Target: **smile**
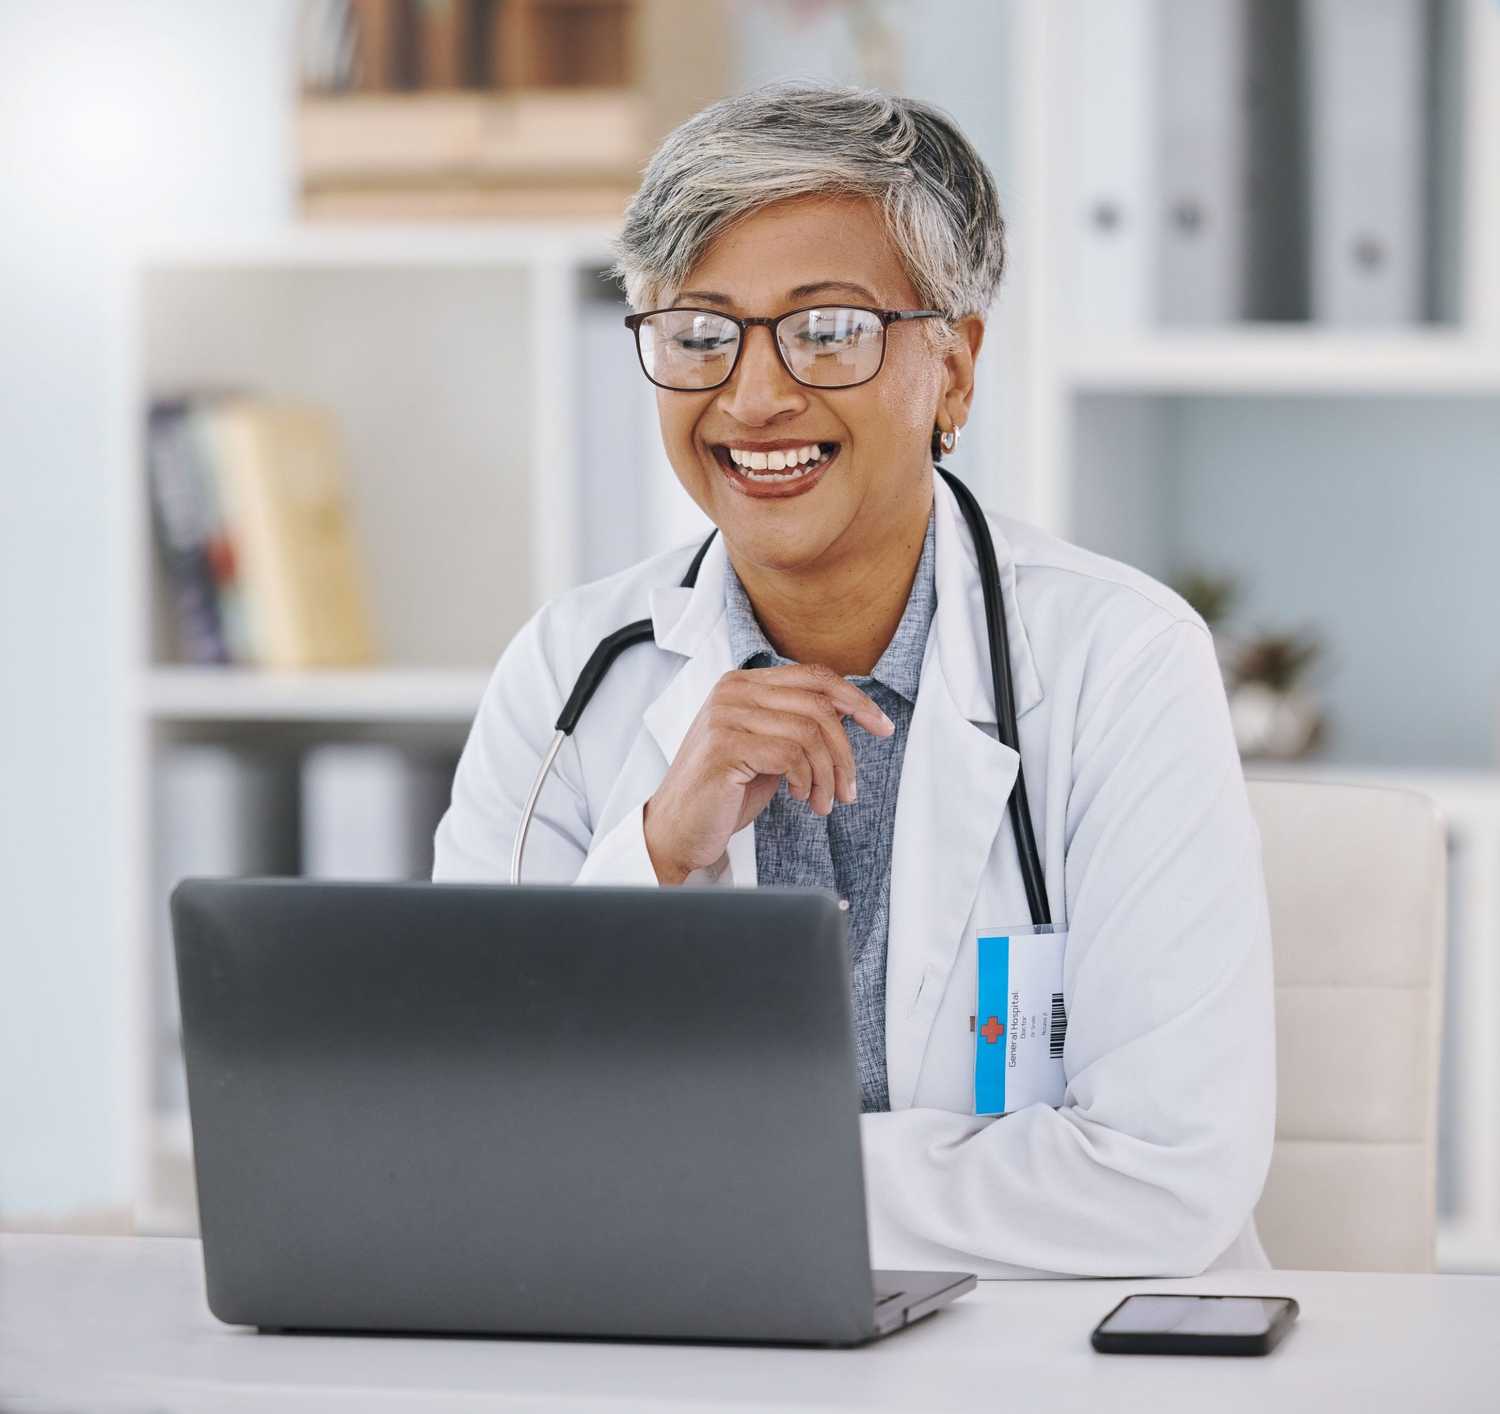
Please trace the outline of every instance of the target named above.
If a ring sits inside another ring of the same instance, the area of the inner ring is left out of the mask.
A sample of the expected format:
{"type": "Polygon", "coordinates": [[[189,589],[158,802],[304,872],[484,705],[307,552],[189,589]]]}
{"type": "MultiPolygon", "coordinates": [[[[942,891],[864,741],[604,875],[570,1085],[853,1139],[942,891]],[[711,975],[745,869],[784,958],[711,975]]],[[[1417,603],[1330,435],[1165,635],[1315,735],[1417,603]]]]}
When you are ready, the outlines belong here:
{"type": "Polygon", "coordinates": [[[754,497],[782,497],[798,494],[811,489],[840,451],[841,444],[834,442],[812,442],[763,450],[717,444],[712,449],[714,457],[735,489],[754,497]]]}

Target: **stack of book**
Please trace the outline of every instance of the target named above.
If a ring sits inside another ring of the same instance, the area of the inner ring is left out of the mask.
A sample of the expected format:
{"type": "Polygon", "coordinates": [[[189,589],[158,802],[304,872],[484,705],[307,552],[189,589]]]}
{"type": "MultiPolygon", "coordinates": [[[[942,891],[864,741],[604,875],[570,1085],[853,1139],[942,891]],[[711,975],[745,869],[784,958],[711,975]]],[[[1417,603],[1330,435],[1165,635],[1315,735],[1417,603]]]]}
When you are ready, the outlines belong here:
{"type": "Polygon", "coordinates": [[[316,92],[430,90],[551,86],[621,87],[631,82],[631,32],[637,0],[305,0],[299,22],[299,52],[303,89],[316,92]]]}
{"type": "Polygon", "coordinates": [[[286,669],[365,665],[375,659],[374,644],[362,570],[351,521],[336,418],[318,406],[225,393],[165,399],[153,404],[148,415],[147,447],[154,522],[180,662],[286,669]]]}
{"type": "Polygon", "coordinates": [[[298,139],[303,212],[312,218],[576,218],[620,215],[655,141],[689,114],[727,91],[728,0],[305,0],[299,27],[298,139]]]}

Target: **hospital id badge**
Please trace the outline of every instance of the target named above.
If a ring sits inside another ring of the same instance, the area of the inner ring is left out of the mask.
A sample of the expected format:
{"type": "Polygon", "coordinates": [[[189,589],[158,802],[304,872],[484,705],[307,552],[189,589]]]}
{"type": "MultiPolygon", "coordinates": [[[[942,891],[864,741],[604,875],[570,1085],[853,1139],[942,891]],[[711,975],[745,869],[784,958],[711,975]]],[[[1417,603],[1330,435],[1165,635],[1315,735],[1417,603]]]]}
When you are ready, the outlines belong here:
{"type": "Polygon", "coordinates": [[[976,1008],[970,1023],[974,1033],[974,1112],[979,1115],[1001,1115],[1039,1102],[1054,1107],[1062,1104],[1065,1087],[1063,1056],[1067,1025],[1062,980],[1067,929],[1060,925],[1030,925],[1004,930],[982,930],[977,937],[976,1008]]]}

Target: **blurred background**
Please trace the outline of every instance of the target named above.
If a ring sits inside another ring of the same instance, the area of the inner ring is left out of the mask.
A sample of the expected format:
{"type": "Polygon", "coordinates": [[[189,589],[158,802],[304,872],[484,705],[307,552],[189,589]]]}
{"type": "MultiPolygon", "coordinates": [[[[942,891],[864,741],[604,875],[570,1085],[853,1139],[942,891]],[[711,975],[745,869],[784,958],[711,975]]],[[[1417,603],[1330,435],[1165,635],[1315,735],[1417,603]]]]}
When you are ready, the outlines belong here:
{"type": "Polygon", "coordinates": [[[980,395],[956,467],[991,505],[1142,568],[1180,588],[1213,624],[1248,773],[1405,782],[1436,797],[1449,820],[1452,882],[1440,1146],[1441,1263],[1451,1269],[1500,1269],[1500,120],[1500,5],[1494,0],[231,0],[0,0],[0,426],[5,492],[0,527],[0,779],[0,1228],[189,1233],[196,1223],[165,904],[173,880],[203,872],[423,877],[455,760],[491,665],[513,631],[547,597],[700,532],[660,453],[651,399],[603,268],[620,211],[659,136],[709,100],[781,76],[884,86],[938,103],[956,117],[994,169],[1011,228],[1011,261],[985,344],[980,395]]]}

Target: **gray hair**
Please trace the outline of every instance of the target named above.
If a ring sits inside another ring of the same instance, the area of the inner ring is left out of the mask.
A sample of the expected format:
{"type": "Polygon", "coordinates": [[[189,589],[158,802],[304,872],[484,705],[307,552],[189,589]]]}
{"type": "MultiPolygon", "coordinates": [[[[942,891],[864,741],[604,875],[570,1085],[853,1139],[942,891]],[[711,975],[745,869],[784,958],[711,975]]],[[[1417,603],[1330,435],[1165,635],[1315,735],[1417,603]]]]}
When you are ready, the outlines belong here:
{"type": "Polygon", "coordinates": [[[932,105],[872,89],[786,80],[716,102],[672,131],[653,155],[626,213],[610,274],[621,280],[632,308],[648,308],[682,283],[716,237],[730,224],[773,202],[811,195],[850,195],[870,198],[881,208],[894,244],[924,307],[940,310],[950,320],[987,312],[999,285],[1004,265],[1004,224],[993,179],[982,159],[951,117],[932,105]]]}

